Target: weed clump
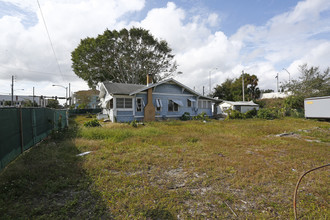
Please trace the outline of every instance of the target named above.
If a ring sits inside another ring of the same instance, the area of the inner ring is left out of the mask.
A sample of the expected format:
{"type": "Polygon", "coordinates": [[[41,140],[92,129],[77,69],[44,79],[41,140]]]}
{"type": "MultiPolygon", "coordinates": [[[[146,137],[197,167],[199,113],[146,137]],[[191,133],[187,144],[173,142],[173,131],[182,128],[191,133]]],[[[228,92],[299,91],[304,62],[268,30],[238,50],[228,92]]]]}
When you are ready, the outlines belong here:
{"type": "Polygon", "coordinates": [[[100,127],[101,125],[97,119],[94,119],[90,120],[84,123],[84,126],[87,127],[100,127]]]}
{"type": "Polygon", "coordinates": [[[209,120],[209,118],[205,112],[203,112],[197,115],[198,116],[193,116],[193,120],[199,120],[204,121],[205,120],[209,120]]]}
{"type": "Polygon", "coordinates": [[[232,110],[230,109],[226,111],[227,115],[227,120],[230,119],[242,119],[253,118],[257,116],[257,110],[255,109],[245,112],[247,113],[242,113],[236,110],[232,110]]]}
{"type": "Polygon", "coordinates": [[[278,118],[278,112],[274,109],[262,108],[264,109],[260,109],[257,114],[257,117],[263,119],[272,120],[278,118]]]}
{"type": "Polygon", "coordinates": [[[191,120],[191,117],[189,112],[184,112],[184,114],[179,118],[183,121],[186,121],[191,120]]]}

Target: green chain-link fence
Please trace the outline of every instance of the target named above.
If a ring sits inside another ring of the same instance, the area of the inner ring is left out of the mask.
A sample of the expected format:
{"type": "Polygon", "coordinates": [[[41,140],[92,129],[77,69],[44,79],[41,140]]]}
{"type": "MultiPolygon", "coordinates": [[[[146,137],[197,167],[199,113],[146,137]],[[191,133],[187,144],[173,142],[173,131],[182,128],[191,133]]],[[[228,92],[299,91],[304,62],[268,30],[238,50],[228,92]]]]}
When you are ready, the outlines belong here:
{"type": "Polygon", "coordinates": [[[88,114],[88,113],[93,114],[101,113],[102,109],[98,109],[100,108],[96,109],[70,109],[69,112],[70,115],[88,114]]]}
{"type": "Polygon", "coordinates": [[[52,130],[58,130],[59,127],[63,128],[68,125],[67,118],[67,114],[66,110],[59,110],[44,108],[0,108],[0,171],[10,162],[23,152],[42,140],[50,134],[52,130]]]}

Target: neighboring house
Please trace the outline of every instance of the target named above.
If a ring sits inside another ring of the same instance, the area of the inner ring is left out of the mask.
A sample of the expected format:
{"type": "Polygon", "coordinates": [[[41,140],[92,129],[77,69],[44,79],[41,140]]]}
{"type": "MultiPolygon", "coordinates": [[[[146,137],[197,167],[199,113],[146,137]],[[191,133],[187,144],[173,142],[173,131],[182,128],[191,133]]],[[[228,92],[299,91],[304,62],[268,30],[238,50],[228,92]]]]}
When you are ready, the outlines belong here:
{"type": "MultiPolygon", "coordinates": [[[[29,101],[31,101],[31,104],[33,100],[37,105],[43,107],[47,105],[47,101],[49,100],[42,98],[44,97],[36,96],[33,98],[33,96],[21,95],[14,95],[13,98],[13,106],[19,107],[20,106],[24,106],[24,104],[29,101]]],[[[0,107],[5,107],[10,106],[12,98],[12,96],[10,95],[0,95],[0,107]]]]}
{"type": "Polygon", "coordinates": [[[105,82],[101,83],[99,96],[104,115],[108,115],[110,120],[113,122],[127,122],[135,120],[142,121],[151,121],[172,118],[180,118],[185,112],[189,112],[191,116],[195,116],[203,112],[205,112],[208,116],[212,116],[212,104],[215,100],[211,98],[203,96],[172,78],[156,83],[150,83],[150,78],[148,75],[148,85],[143,85],[105,82]]]}
{"type": "Polygon", "coordinates": [[[246,113],[246,112],[254,109],[259,110],[259,105],[255,103],[252,101],[246,102],[248,101],[240,101],[236,102],[232,101],[223,101],[220,105],[219,103],[218,113],[224,113],[225,115],[225,111],[229,109],[240,111],[242,113],[246,113]]]}
{"type": "Polygon", "coordinates": [[[274,92],[270,93],[264,93],[260,94],[260,99],[266,99],[281,98],[285,98],[293,94],[291,93],[293,92],[274,92]]]}
{"type": "Polygon", "coordinates": [[[99,108],[99,91],[97,90],[82,90],[74,93],[73,98],[74,96],[74,100],[75,108],[82,108],[80,107],[87,109],[94,109],[99,108]]]}

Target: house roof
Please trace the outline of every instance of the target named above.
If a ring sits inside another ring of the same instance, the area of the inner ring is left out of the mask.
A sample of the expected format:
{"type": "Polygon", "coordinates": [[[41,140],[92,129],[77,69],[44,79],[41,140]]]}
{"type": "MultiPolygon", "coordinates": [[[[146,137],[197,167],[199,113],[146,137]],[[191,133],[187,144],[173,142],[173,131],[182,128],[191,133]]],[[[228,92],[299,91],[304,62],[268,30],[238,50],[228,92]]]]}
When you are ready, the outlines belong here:
{"type": "Polygon", "coordinates": [[[144,85],[135,84],[119,83],[107,82],[103,82],[103,84],[108,92],[108,93],[113,94],[118,94],[116,95],[123,94],[127,95],[129,94],[146,86],[144,85]]]}
{"type": "Polygon", "coordinates": [[[220,101],[213,98],[207,97],[200,94],[193,90],[181,83],[172,78],[171,78],[164,80],[157,83],[150,84],[139,89],[129,94],[132,95],[133,95],[146,90],[150,88],[152,88],[162,84],[171,82],[176,84],[185,89],[191,93],[202,98],[209,99],[215,101],[220,101]]]}
{"type": "Polygon", "coordinates": [[[118,95],[134,95],[141,92],[145,91],[150,88],[153,88],[159,85],[166,83],[173,83],[178,85],[193,94],[201,98],[203,98],[215,101],[222,101],[220,100],[204,96],[200,94],[172,78],[170,78],[160,82],[147,85],[133,84],[119,83],[107,82],[103,82],[104,87],[105,87],[108,92],[108,93],[118,95]]]}
{"type": "Polygon", "coordinates": [[[241,106],[258,106],[258,104],[257,104],[252,101],[247,101],[249,102],[245,101],[244,102],[242,101],[236,101],[238,102],[230,101],[223,101],[223,103],[227,103],[234,106],[240,105],[241,106]]]}

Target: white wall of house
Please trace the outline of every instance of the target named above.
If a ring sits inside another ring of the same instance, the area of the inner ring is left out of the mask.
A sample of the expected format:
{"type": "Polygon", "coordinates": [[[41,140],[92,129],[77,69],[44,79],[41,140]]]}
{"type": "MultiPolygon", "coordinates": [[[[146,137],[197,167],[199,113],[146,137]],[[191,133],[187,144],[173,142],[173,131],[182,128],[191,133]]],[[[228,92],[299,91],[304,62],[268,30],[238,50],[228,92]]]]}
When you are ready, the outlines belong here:
{"type": "Polygon", "coordinates": [[[254,109],[259,110],[259,107],[257,106],[241,106],[241,113],[245,113],[249,111],[254,109]]]}

